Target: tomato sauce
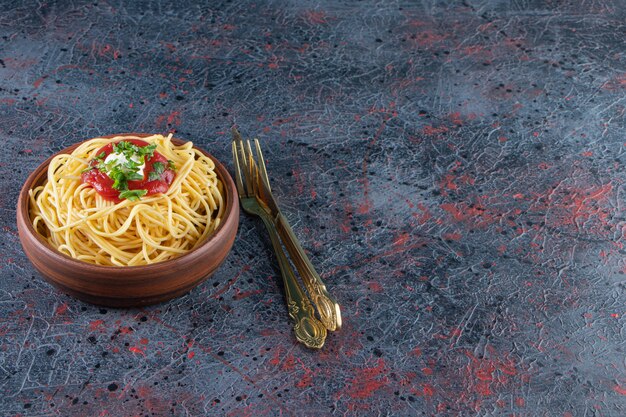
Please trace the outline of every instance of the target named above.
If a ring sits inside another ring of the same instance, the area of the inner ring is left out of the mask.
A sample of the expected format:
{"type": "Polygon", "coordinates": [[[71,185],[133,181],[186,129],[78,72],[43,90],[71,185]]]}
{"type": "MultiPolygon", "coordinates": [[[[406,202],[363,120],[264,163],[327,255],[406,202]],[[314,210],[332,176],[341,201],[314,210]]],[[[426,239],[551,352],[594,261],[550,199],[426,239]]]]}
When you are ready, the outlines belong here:
{"type": "MultiPolygon", "coordinates": [[[[167,192],[176,174],[169,166],[169,160],[155,150],[152,157],[145,159],[145,166],[143,171],[144,177],[142,180],[132,180],[128,181],[128,190],[147,190],[146,195],[150,195],[167,192]],[[158,179],[149,181],[149,174],[154,170],[153,165],[156,161],[164,164],[165,168],[163,172],[158,179]]],[[[111,201],[118,202],[122,201],[119,197],[120,191],[112,187],[114,181],[105,173],[96,168],[99,161],[94,159],[89,164],[93,168],[81,174],[81,181],[90,185],[105,199],[111,201]]],[[[96,155],[100,155],[104,153],[104,159],[113,152],[113,142],[106,145],[97,151],[96,155]]],[[[124,142],[129,142],[139,147],[144,147],[150,145],[147,142],[135,139],[128,139],[124,142]]]]}

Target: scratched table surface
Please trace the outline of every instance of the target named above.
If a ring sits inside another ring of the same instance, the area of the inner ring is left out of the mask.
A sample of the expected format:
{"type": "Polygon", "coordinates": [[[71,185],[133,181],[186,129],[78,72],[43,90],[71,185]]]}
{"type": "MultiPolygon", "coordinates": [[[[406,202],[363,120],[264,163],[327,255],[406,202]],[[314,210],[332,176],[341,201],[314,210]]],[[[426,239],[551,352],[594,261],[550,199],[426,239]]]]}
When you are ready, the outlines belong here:
{"type": "Polygon", "coordinates": [[[626,14],[623,2],[498,1],[434,2],[299,2],[295,1],[125,2],[100,0],[96,2],[2,2],[0,9],[0,245],[0,415],[5,416],[551,416],[626,416],[625,329],[625,205],[626,14]],[[310,351],[295,341],[287,314],[278,266],[260,221],[242,214],[238,238],[225,264],[204,283],[178,300],[140,309],[108,309],[81,303],[48,285],[26,259],[17,236],[14,207],[21,184],[35,167],[54,152],[83,139],[120,132],[173,132],[181,139],[194,141],[231,167],[229,127],[261,138],[275,194],[325,281],[343,307],[344,329],[330,335],[322,351],[310,351]]]}

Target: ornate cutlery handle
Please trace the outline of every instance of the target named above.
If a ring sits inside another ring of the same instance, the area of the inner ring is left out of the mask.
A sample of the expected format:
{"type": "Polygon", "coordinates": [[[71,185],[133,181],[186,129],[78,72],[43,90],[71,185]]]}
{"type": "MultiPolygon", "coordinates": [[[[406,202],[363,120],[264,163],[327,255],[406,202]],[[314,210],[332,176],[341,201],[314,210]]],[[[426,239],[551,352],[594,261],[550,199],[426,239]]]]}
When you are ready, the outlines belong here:
{"type": "Polygon", "coordinates": [[[276,220],[276,225],[279,234],[290,256],[302,278],[304,284],[313,302],[316,306],[320,315],[321,321],[328,330],[333,331],[340,329],[342,324],[340,306],[330,295],[327,290],[325,285],[316,271],[313,265],[304,251],[284,215],[279,211],[276,220]]]}
{"type": "Polygon", "coordinates": [[[321,348],[324,344],[327,333],[324,325],[315,317],[313,308],[308,298],[299,284],[288,260],[284,253],[275,227],[270,217],[264,214],[260,216],[269,233],[272,244],[279,263],[283,279],[289,315],[295,321],[294,330],[297,340],[304,344],[308,347],[317,349],[321,348]]]}

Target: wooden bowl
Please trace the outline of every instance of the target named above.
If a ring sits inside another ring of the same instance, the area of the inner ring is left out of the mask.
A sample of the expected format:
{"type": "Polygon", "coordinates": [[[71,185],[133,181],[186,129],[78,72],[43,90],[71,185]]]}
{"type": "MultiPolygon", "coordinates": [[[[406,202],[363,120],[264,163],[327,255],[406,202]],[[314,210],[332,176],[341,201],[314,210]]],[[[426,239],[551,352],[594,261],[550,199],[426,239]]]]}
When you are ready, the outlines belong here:
{"type": "MultiPolygon", "coordinates": [[[[131,266],[125,267],[96,265],[74,259],[52,248],[33,227],[29,215],[29,190],[43,183],[46,179],[48,165],[54,156],[71,152],[81,143],[77,143],[50,157],[36,169],[27,179],[20,192],[17,207],[17,225],[21,243],[28,258],[45,279],[65,292],[77,298],[90,303],[112,307],[126,307],[147,305],[162,302],[183,295],[202,282],[212,274],[226,258],[234,242],[238,227],[239,217],[239,206],[235,184],[224,166],[211,155],[201,149],[196,148],[214,161],[216,174],[224,186],[224,201],[226,205],[223,219],[217,229],[204,243],[185,254],[173,259],[145,266],[131,266]]],[[[145,137],[151,135],[130,133],[105,136],[103,137],[130,136],[145,137]]],[[[173,138],[173,144],[179,145],[186,142],[173,138]]]]}

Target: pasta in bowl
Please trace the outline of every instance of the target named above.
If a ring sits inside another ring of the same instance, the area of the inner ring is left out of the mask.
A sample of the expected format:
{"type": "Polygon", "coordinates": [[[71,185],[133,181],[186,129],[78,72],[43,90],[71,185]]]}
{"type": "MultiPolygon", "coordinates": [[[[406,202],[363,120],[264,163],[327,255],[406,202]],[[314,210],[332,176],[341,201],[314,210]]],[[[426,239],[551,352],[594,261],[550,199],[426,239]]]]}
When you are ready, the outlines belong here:
{"type": "Polygon", "coordinates": [[[236,236],[239,210],[235,186],[227,171],[214,157],[193,145],[168,136],[140,134],[124,134],[91,139],[68,148],[51,157],[32,173],[23,186],[18,203],[18,229],[25,252],[33,264],[46,279],[72,295],[92,303],[116,306],[144,305],[162,301],[185,293],[211,274],[227,256],[236,236]]]}

